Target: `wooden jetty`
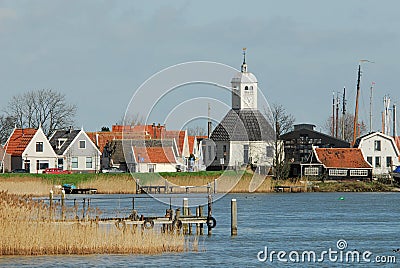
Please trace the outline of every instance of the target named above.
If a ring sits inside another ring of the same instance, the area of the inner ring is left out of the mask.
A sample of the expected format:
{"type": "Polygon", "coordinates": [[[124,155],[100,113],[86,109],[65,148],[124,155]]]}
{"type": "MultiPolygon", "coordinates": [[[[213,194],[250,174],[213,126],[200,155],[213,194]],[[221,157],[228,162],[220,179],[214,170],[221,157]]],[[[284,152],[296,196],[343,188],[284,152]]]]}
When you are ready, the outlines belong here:
{"type": "MultiPolygon", "coordinates": [[[[211,235],[211,230],[216,227],[216,220],[212,215],[212,197],[209,193],[207,200],[208,214],[204,215],[204,207],[200,205],[194,209],[197,211],[193,215],[188,204],[188,198],[183,198],[182,208],[178,208],[174,210],[170,207],[166,211],[165,215],[159,216],[153,216],[147,217],[143,215],[139,216],[138,212],[135,208],[135,197],[132,197],[132,207],[131,214],[126,217],[111,217],[101,218],[97,216],[90,218],[89,212],[91,209],[91,198],[83,198],[82,209],[78,211],[78,204],[76,199],[74,199],[74,204],[75,214],[74,219],[66,219],[65,216],[66,207],[65,202],[65,194],[61,194],[61,218],[57,218],[54,209],[51,210],[53,222],[56,224],[77,224],[103,226],[114,226],[118,229],[124,231],[130,228],[135,230],[140,227],[143,230],[148,229],[152,229],[156,226],[161,227],[161,232],[176,232],[186,234],[194,234],[193,224],[196,226],[196,235],[204,235],[204,226],[206,225],[208,229],[208,234],[211,235]]],[[[54,199],[51,191],[49,204],[50,208],[56,208],[53,204],[54,199]]]]}
{"type": "Polygon", "coordinates": [[[278,186],[274,186],[274,191],[277,192],[304,192],[313,191],[313,187],[311,186],[288,186],[276,185],[278,186]]]}
{"type": "Polygon", "coordinates": [[[97,193],[97,189],[95,188],[76,188],[74,189],[64,189],[66,194],[95,194],[97,193]]]}

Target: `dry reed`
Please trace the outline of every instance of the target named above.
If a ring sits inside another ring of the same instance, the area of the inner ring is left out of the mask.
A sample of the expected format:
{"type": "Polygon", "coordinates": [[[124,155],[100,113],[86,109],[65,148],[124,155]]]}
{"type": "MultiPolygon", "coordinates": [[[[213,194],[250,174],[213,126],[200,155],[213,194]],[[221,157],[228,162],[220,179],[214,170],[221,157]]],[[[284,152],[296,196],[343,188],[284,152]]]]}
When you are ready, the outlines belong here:
{"type": "Polygon", "coordinates": [[[136,185],[135,181],[129,173],[125,175],[117,175],[113,176],[113,175],[104,176],[100,175],[95,179],[79,183],[77,186],[80,188],[97,188],[97,193],[104,194],[132,194],[136,193],[136,185]]]}
{"type": "Polygon", "coordinates": [[[24,195],[43,196],[47,196],[49,193],[49,191],[53,186],[51,182],[37,177],[21,177],[18,176],[10,178],[0,178],[0,190],[5,191],[11,194],[24,195]]]}
{"type": "Polygon", "coordinates": [[[53,222],[50,218],[50,210],[48,206],[40,202],[34,201],[31,197],[23,196],[19,196],[2,191],[0,195],[0,255],[42,255],[65,254],[154,254],[166,252],[179,252],[184,251],[185,247],[184,237],[176,234],[163,234],[152,231],[147,231],[143,232],[139,229],[128,229],[121,231],[111,225],[107,228],[99,227],[95,224],[87,224],[59,222],[53,222]]]}

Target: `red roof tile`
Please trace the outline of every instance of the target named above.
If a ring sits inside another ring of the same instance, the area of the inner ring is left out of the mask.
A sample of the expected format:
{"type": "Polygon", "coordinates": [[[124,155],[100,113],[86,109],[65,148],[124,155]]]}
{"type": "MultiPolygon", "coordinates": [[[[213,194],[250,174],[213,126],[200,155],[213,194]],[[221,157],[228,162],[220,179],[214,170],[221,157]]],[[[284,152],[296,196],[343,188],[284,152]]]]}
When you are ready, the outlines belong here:
{"type": "Polygon", "coordinates": [[[5,148],[7,153],[13,156],[21,156],[26,147],[29,143],[35,134],[36,134],[37,130],[32,128],[28,128],[26,129],[15,129],[4,147],[5,148]]]}
{"type": "Polygon", "coordinates": [[[323,165],[327,168],[373,168],[365,160],[361,151],[361,149],[357,148],[316,148],[315,150],[318,158],[323,165]]]}
{"type": "Polygon", "coordinates": [[[165,137],[163,138],[171,139],[175,139],[175,141],[176,141],[179,153],[179,155],[182,155],[182,152],[184,147],[184,143],[186,132],[186,131],[182,130],[184,131],[165,131],[165,137]]]}
{"type": "Polygon", "coordinates": [[[173,151],[171,147],[135,147],[134,150],[136,161],[142,163],[171,163],[175,164],[176,162],[175,157],[173,151]]]}

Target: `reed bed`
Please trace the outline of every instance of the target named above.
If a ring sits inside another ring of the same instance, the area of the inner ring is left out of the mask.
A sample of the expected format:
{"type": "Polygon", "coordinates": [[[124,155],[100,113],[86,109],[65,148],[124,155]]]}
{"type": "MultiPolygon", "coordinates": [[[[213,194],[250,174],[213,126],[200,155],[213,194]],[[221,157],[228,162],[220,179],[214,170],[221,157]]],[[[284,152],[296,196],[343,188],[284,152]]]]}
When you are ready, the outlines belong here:
{"type": "Polygon", "coordinates": [[[37,177],[25,176],[27,177],[19,176],[7,178],[0,178],[0,190],[5,191],[11,194],[24,195],[42,196],[46,196],[49,194],[49,190],[53,188],[53,185],[51,181],[45,180],[41,178],[37,177]]]}
{"type": "Polygon", "coordinates": [[[164,234],[153,231],[147,231],[142,232],[141,229],[127,229],[122,231],[112,226],[107,228],[99,227],[95,224],[88,224],[59,222],[55,222],[51,220],[50,208],[42,202],[33,201],[30,196],[20,196],[2,191],[0,193],[0,255],[44,255],[67,254],[157,254],[165,252],[181,252],[188,248],[182,235],[174,234],[164,234]]]}
{"type": "Polygon", "coordinates": [[[123,175],[98,175],[97,178],[81,182],[76,185],[80,188],[97,188],[97,193],[102,194],[132,194],[136,193],[136,185],[135,181],[130,174],[125,174],[123,175]]]}

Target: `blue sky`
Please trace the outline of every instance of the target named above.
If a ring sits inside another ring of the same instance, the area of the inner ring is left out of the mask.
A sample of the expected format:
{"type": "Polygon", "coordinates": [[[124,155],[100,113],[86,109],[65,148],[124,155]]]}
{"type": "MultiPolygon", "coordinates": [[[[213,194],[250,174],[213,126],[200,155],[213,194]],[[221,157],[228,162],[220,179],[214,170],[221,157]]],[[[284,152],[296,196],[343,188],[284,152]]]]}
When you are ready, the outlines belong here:
{"type": "Polygon", "coordinates": [[[376,83],[374,97],[374,129],[380,129],[380,113],[383,108],[382,97],[388,93],[395,102],[399,101],[398,85],[400,36],[400,19],[398,12],[400,5],[398,1],[346,0],[328,1],[169,1],[0,1],[0,109],[4,109],[8,101],[13,95],[33,89],[51,88],[65,93],[69,102],[74,103],[78,106],[76,125],[89,130],[96,130],[119,121],[136,89],[153,74],[169,66],[188,61],[201,60],[218,62],[240,68],[242,47],[247,47],[249,70],[257,76],[262,91],[269,103],[280,103],[295,116],[297,123],[315,123],[320,130],[331,113],[332,91],[341,91],[345,85],[347,91],[348,111],[354,112],[357,65],[360,59],[371,59],[375,64],[363,63],[362,94],[360,102],[360,116],[368,123],[369,101],[369,88],[372,81],[376,83]]]}

